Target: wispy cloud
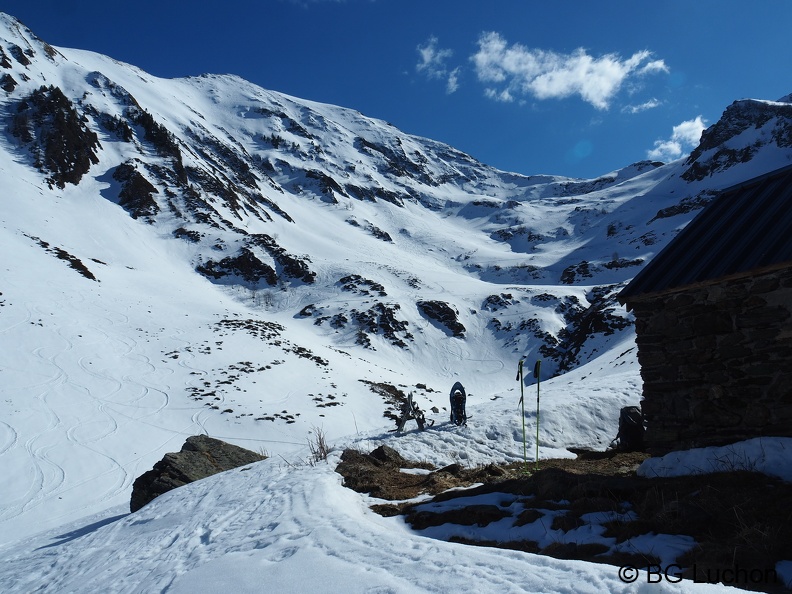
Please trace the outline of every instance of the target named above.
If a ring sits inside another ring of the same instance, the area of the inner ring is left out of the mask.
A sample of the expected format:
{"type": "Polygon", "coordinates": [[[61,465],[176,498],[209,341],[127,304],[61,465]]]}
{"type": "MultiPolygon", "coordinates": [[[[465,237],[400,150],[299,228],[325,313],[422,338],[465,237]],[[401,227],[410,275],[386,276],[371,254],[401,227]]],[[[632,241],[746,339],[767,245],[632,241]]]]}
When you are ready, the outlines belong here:
{"type": "Polygon", "coordinates": [[[479,49],[471,58],[479,81],[487,85],[485,92],[488,97],[502,101],[512,101],[521,96],[529,96],[539,99],[558,99],[577,95],[598,109],[604,110],[609,108],[613,98],[628,79],[669,71],[663,60],[653,59],[652,53],[646,50],[638,52],[625,59],[616,54],[606,54],[598,57],[590,56],[582,47],[568,55],[547,50],[529,48],[517,43],[509,45],[501,35],[495,32],[488,32],[481,35],[478,42],[479,49]]]}
{"type": "Polygon", "coordinates": [[[446,63],[453,55],[453,50],[449,49],[440,48],[438,39],[432,35],[424,45],[420,45],[416,48],[419,55],[419,61],[416,67],[417,71],[432,79],[446,80],[446,92],[450,94],[456,91],[459,87],[459,80],[461,69],[457,67],[450,70],[446,63]]]}
{"type": "Polygon", "coordinates": [[[649,159],[664,161],[672,161],[680,158],[691,149],[698,145],[700,140],[702,131],[706,128],[706,122],[700,115],[693,119],[685,121],[673,127],[672,134],[669,139],[655,141],[653,149],[646,152],[649,159]]]}
{"type": "Polygon", "coordinates": [[[638,113],[659,107],[663,103],[658,100],[653,98],[645,102],[637,105],[629,105],[622,108],[622,112],[632,114],[638,113]]]}
{"type": "Polygon", "coordinates": [[[460,68],[458,67],[452,70],[449,74],[446,83],[446,90],[448,94],[455,92],[459,87],[459,82],[460,68]]]}

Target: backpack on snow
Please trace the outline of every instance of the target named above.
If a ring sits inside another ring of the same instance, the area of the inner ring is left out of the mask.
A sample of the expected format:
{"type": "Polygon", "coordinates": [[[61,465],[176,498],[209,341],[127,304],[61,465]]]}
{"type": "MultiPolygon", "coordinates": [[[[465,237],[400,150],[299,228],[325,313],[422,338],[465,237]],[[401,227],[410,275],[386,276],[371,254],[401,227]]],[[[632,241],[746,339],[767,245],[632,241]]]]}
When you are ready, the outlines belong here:
{"type": "Polygon", "coordinates": [[[644,425],[643,415],[640,407],[634,406],[623,407],[620,411],[618,433],[616,437],[611,443],[612,448],[617,441],[616,448],[622,451],[643,451],[644,425]]]}

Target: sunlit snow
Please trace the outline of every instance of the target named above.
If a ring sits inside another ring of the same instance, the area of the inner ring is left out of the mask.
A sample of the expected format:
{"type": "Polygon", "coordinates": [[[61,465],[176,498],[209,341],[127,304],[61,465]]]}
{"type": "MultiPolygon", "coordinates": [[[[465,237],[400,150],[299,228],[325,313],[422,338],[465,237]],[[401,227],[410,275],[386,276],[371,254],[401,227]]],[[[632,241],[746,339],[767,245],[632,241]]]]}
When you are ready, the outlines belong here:
{"type": "MultiPolygon", "coordinates": [[[[343,487],[333,468],[344,446],[369,450],[386,443],[409,458],[444,465],[457,461],[466,466],[522,460],[525,454],[516,364],[525,355],[531,363],[540,356],[526,335],[500,336],[490,328],[492,313],[481,305],[489,295],[513,291],[522,308],[502,312],[503,323],[533,315],[545,329],[559,331],[564,321],[552,309],[530,306],[531,298],[573,295],[584,302],[593,285],[559,286],[557,277],[571,263],[651,256],[688,220],[660,219],[647,223],[658,211],[708,186],[680,181],[681,163],[646,170],[633,166],[596,180],[517,176],[480,166],[481,179],[446,187],[404,206],[348,199],[332,205],[311,196],[279,195],[280,204],[293,219],[239,221],[248,233],[267,231],[295,253],[310,254],[318,283],[265,291],[215,284],[195,273],[196,247],[174,238],[168,220],[153,226],[132,218],[115,201],[118,189],[108,173],[128,156],[122,142],[103,136],[99,162],[78,185],[51,189],[8,135],[0,135],[0,247],[0,343],[4,352],[0,367],[0,579],[3,592],[490,592],[633,592],[724,591],[708,584],[623,584],[615,567],[449,543],[410,531],[400,518],[383,518],[369,510],[370,499],[343,487]],[[298,313],[311,303],[326,308],[364,306],[368,296],[342,292],[335,279],[357,273],[384,286],[390,303],[439,298],[455,306],[467,330],[465,339],[452,337],[407,306],[402,311],[416,340],[403,350],[376,336],[372,350],[356,345],[353,333],[303,319],[298,313]],[[188,436],[203,433],[267,455],[269,460],[202,480],[166,494],[132,515],[128,513],[132,482],[168,452],[178,451],[188,436]],[[401,436],[383,415],[385,404],[364,382],[385,382],[412,392],[434,426],[422,433],[411,424],[401,436]],[[527,224],[545,239],[536,248],[491,237],[500,223],[491,208],[509,203],[514,225],[527,224]],[[447,391],[457,379],[468,388],[468,427],[448,424],[447,391]],[[328,461],[310,464],[309,444],[320,430],[334,449],[328,461]],[[244,328],[249,320],[282,326],[276,338],[266,339],[244,328]],[[86,278],[52,253],[59,248],[81,262],[97,280],[86,278]],[[394,240],[387,243],[358,231],[348,220],[385,230],[394,240]],[[528,276],[527,262],[555,276],[536,279],[528,276]],[[619,239],[610,239],[605,230],[618,223],[619,239]],[[637,241],[650,231],[658,244],[637,241]]],[[[352,147],[357,134],[398,136],[406,150],[451,150],[429,140],[411,137],[352,111],[282,96],[229,76],[163,80],[91,52],[57,48],[62,54],[36,61],[28,85],[57,84],[76,102],[89,88],[93,104],[113,109],[115,98],[85,83],[99,71],[131,93],[144,107],[175,130],[201,122],[219,136],[247,139],[267,132],[253,106],[277,103],[296,118],[308,109],[323,143],[323,166],[374,180],[376,168],[365,162],[349,168],[362,154],[352,147]]],[[[642,389],[631,328],[587,341],[579,354],[584,364],[541,383],[539,457],[570,457],[569,447],[604,449],[616,435],[619,408],[639,402],[642,389]]],[[[529,439],[536,433],[535,383],[523,385],[529,439]]],[[[629,272],[604,270],[595,282],[603,284],[628,281],[629,272]]],[[[32,40],[3,16],[2,36],[32,40]]],[[[769,152],[758,167],[770,170],[786,156],[769,152]]],[[[662,472],[662,460],[646,466],[647,472],[662,472]]]]}

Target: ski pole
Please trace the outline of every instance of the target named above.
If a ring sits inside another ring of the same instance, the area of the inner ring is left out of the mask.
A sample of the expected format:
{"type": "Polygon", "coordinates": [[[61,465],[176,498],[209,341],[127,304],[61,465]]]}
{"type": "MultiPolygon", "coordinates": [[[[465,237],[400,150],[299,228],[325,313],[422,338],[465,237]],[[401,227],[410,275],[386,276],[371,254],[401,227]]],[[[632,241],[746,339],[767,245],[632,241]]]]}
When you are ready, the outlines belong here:
{"type": "Polygon", "coordinates": [[[523,359],[521,359],[518,364],[518,371],[516,380],[520,381],[521,393],[520,403],[522,410],[522,428],[523,434],[524,456],[524,464],[527,470],[527,444],[525,422],[524,395],[523,366],[523,359]]]}
{"type": "Polygon", "coordinates": [[[541,360],[537,360],[534,369],[534,376],[537,380],[537,404],[536,427],[536,449],[535,468],[538,472],[539,466],[539,433],[540,411],[540,378],[541,360]]]}

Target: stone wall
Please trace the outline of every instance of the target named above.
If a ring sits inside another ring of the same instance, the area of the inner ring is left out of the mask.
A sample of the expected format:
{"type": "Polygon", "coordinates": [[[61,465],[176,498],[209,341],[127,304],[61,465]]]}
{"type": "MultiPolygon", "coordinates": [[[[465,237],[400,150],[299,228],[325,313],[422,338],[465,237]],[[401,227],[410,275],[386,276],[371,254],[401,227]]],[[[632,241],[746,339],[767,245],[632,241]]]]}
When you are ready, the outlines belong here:
{"type": "Polygon", "coordinates": [[[642,406],[647,423],[646,444],[651,453],[660,454],[668,451],[713,445],[722,445],[757,436],[792,436],[792,266],[782,270],[664,294],[653,299],[639,297],[628,303],[635,313],[638,353],[644,385],[642,406]]]}

